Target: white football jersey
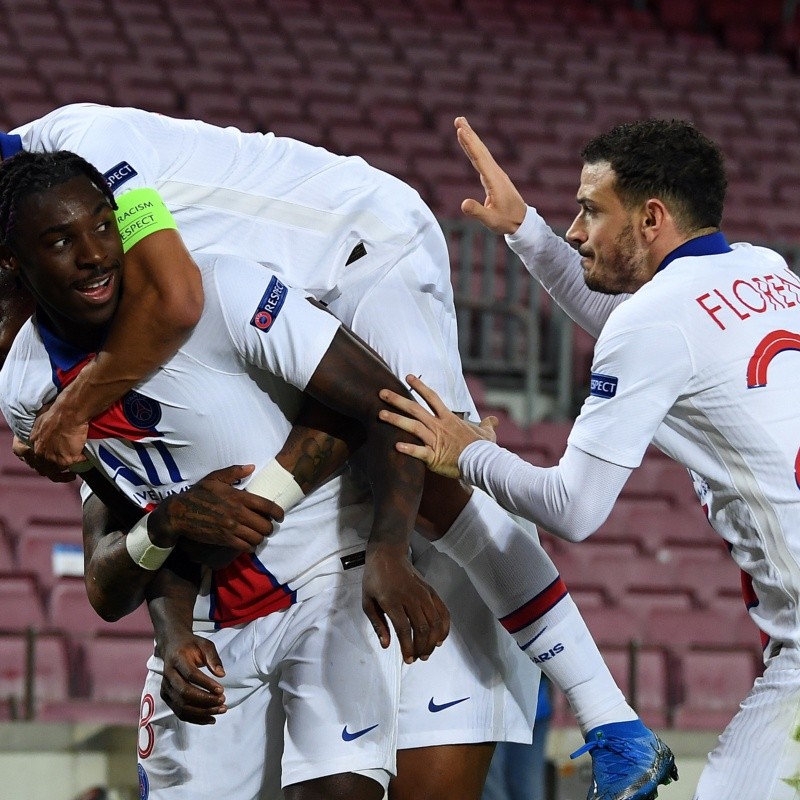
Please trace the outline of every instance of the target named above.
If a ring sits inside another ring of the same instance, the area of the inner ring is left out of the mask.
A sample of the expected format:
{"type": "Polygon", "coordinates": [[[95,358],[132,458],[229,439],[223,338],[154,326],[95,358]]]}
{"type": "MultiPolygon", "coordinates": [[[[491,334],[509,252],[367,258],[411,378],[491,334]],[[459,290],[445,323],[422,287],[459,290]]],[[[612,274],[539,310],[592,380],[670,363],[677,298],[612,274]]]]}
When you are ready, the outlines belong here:
{"type": "Polygon", "coordinates": [[[800,384],[800,281],[779,255],[768,249],[741,244],[729,249],[720,233],[690,242],[671,255],[676,257],[608,317],[595,348],[590,394],[569,437],[569,443],[605,461],[632,468],[638,466],[650,441],[693,472],[698,492],[714,528],[726,540],[738,565],[750,577],[754,594],[748,598],[749,611],[763,633],[779,642],[800,642],[800,416],[797,412],[800,384]]]}
{"type": "Polygon", "coordinates": [[[322,301],[333,300],[347,283],[348,274],[383,273],[436,222],[416,191],[396,178],[370,166],[359,157],[337,156],[321,148],[272,134],[248,133],[191,120],[180,120],[137,109],[87,104],[68,105],[10,132],[21,137],[23,149],[31,151],[70,150],[85,158],[104,174],[115,194],[146,186],[157,190],[174,216],[182,238],[193,254],[205,252],[238,255],[267,265],[291,285],[306,290],[322,301]]]}
{"type": "MultiPolygon", "coordinates": [[[[202,317],[188,341],[160,370],[91,423],[87,448],[91,460],[137,505],[148,510],[167,495],[184,491],[211,471],[235,464],[254,464],[257,471],[275,456],[285,442],[304,389],[340,326],[337,319],[309,303],[303,293],[286,287],[278,277],[257,265],[229,256],[200,256],[206,299],[202,317]]],[[[245,554],[228,567],[209,575],[196,605],[196,620],[221,626],[243,623],[284,607],[340,579],[344,569],[361,562],[353,554],[362,552],[372,517],[370,493],[343,472],[320,487],[292,509],[253,555],[245,554]]],[[[29,320],[18,336],[0,374],[0,408],[17,436],[27,440],[38,409],[76,376],[90,356],[60,341],[41,321],[29,320]]]]}

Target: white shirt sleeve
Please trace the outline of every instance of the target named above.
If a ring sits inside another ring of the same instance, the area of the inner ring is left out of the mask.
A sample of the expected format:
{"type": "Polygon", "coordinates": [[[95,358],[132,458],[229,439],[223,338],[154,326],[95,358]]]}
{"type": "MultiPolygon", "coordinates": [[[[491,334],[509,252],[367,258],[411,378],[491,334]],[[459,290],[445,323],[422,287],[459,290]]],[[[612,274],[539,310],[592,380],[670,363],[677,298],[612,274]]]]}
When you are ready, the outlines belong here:
{"type": "Polygon", "coordinates": [[[57,392],[53,379],[53,369],[45,349],[34,327],[32,320],[28,320],[17,335],[0,373],[0,410],[14,434],[23,441],[28,442],[37,413],[43,405],[54,400],[57,392]]]}
{"type": "Polygon", "coordinates": [[[586,400],[569,436],[568,443],[598,458],[631,469],[639,466],[646,450],[666,415],[685,390],[694,373],[690,351],[683,334],[677,324],[665,323],[619,328],[616,316],[601,335],[595,348],[591,386],[601,385],[586,400]]]}
{"type": "Polygon", "coordinates": [[[288,287],[274,273],[262,266],[234,257],[220,257],[217,261],[214,284],[215,294],[212,302],[219,304],[231,342],[245,362],[266,371],[303,391],[322,360],[341,324],[338,319],[308,301],[304,292],[288,287]]]}
{"type": "Polygon", "coordinates": [[[133,189],[145,187],[156,188],[161,169],[160,154],[143,126],[132,124],[128,117],[116,109],[89,104],[75,104],[63,108],[21,129],[25,150],[69,150],[82,157],[103,173],[116,196],[133,189]]]}
{"type": "Polygon", "coordinates": [[[512,513],[533,521],[557,536],[572,541],[581,541],[595,531],[607,518],[631,470],[596,458],[570,445],[556,468],[541,468],[524,461],[516,455],[490,442],[480,441],[470,444],[462,453],[459,460],[459,468],[465,480],[482,488],[512,513]]]}
{"type": "Polygon", "coordinates": [[[516,232],[506,236],[507,245],[519,256],[528,272],[532,275],[575,322],[594,337],[598,337],[611,312],[631,295],[608,295],[589,290],[584,281],[580,255],[563,239],[554,233],[534,208],[528,207],[525,218],[516,232]]]}

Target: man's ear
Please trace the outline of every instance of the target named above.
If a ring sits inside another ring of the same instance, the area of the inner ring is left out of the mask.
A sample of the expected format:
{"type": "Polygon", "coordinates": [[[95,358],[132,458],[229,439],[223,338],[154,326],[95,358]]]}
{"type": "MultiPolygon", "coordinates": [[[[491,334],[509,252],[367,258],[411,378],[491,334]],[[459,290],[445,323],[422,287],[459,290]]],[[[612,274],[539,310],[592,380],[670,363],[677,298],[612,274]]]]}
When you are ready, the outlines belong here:
{"type": "Polygon", "coordinates": [[[4,244],[0,246],[0,270],[2,270],[2,274],[5,281],[18,277],[19,271],[19,264],[15,256],[8,245],[4,244]]]}
{"type": "Polygon", "coordinates": [[[663,231],[668,221],[671,217],[667,208],[661,200],[657,198],[650,198],[644,204],[642,208],[642,214],[640,218],[640,232],[648,244],[652,243],[663,231]]]}

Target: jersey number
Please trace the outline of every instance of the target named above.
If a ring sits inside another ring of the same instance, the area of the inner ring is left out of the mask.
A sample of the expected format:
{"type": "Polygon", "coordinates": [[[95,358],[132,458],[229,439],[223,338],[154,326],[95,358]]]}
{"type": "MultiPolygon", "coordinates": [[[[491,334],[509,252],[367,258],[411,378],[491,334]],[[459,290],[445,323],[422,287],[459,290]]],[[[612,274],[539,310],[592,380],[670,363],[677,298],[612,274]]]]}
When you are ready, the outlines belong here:
{"type": "Polygon", "coordinates": [[[152,753],[155,741],[155,733],[151,721],[155,713],[155,704],[153,696],[147,692],[143,697],[141,703],[139,728],[137,748],[139,757],[143,760],[149,757],[152,753]]]}
{"type": "MultiPolygon", "coordinates": [[[[776,330],[765,336],[756,347],[748,363],[747,372],[747,388],[761,388],[766,386],[768,369],[773,359],[781,353],[787,350],[793,350],[800,351],[800,334],[782,330],[776,330]]],[[[794,472],[796,485],[800,488],[800,448],[795,458],[794,472]]]]}

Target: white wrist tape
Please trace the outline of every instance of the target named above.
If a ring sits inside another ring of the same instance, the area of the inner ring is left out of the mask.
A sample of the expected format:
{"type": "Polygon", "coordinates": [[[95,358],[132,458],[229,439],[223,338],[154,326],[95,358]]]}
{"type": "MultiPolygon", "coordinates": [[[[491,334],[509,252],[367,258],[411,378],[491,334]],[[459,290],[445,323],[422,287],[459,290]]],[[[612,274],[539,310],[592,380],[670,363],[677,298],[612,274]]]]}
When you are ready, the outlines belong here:
{"type": "Polygon", "coordinates": [[[147,527],[149,512],[133,526],[124,539],[127,550],[134,563],[146,570],[154,571],[161,567],[175,547],[164,548],[154,545],[149,538],[147,527]]]}
{"type": "Polygon", "coordinates": [[[302,490],[290,473],[279,464],[274,458],[273,460],[254,476],[246,487],[247,491],[262,497],[275,503],[287,512],[301,501],[304,495],[302,490]]]}

